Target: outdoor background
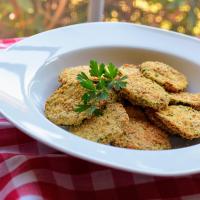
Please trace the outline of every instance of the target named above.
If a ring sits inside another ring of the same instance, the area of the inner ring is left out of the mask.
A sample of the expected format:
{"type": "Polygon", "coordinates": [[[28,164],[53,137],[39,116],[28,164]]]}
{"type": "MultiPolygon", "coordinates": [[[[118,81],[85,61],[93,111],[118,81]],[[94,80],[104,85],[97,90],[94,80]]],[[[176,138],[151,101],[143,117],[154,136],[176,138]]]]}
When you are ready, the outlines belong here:
{"type": "MultiPolygon", "coordinates": [[[[0,0],[0,38],[20,37],[32,35],[42,31],[70,24],[86,22],[87,20],[87,12],[88,0],[0,0]]],[[[200,37],[200,0],[105,0],[104,21],[124,21],[158,27],[200,37]]]]}

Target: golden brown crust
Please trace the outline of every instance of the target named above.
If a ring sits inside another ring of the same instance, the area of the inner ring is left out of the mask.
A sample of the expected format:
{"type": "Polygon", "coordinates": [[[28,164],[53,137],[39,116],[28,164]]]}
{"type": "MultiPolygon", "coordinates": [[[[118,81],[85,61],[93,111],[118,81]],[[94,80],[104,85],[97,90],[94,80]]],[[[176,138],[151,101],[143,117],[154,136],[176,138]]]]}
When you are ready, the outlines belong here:
{"type": "Polygon", "coordinates": [[[83,72],[89,77],[90,77],[89,68],[89,66],[83,65],[84,66],[69,67],[65,68],[59,75],[58,80],[61,84],[72,83],[76,83],[78,82],[77,77],[78,74],[82,72],[83,72]]]}
{"type": "Polygon", "coordinates": [[[179,135],[184,138],[189,139],[200,138],[200,112],[191,108],[187,106],[177,105],[171,105],[166,109],[155,113],[156,118],[158,118],[170,131],[179,135]]]}
{"type": "MultiPolygon", "coordinates": [[[[45,114],[48,119],[54,123],[58,125],[80,125],[83,120],[91,117],[86,111],[79,113],[75,111],[75,109],[78,105],[82,103],[82,98],[83,94],[87,91],[77,82],[77,83],[72,82],[74,83],[67,83],[59,87],[47,100],[45,106],[45,114]]],[[[109,99],[100,105],[100,108],[108,103],[112,103],[117,101],[117,94],[112,90],[109,95],[109,99]]]]}
{"type": "Polygon", "coordinates": [[[122,75],[128,75],[126,88],[123,88],[120,93],[121,95],[135,105],[140,105],[144,107],[149,107],[154,109],[157,110],[163,109],[167,107],[169,103],[169,96],[168,94],[161,86],[149,79],[144,77],[141,73],[139,69],[136,67],[126,66],[124,66],[119,69],[122,75]]]}
{"type": "Polygon", "coordinates": [[[166,132],[172,134],[176,134],[171,131],[173,130],[168,129],[162,121],[157,117],[156,116],[155,112],[156,112],[155,110],[151,109],[146,109],[145,112],[146,115],[150,121],[158,127],[165,131],[166,132]]]}
{"type": "Polygon", "coordinates": [[[135,75],[139,75],[141,74],[139,70],[139,67],[133,64],[126,64],[122,65],[119,69],[119,72],[121,76],[126,76],[135,75]]]}
{"type": "Polygon", "coordinates": [[[90,140],[93,141],[102,143],[107,144],[111,143],[113,140],[123,134],[124,134],[124,130],[128,123],[129,119],[129,118],[122,104],[118,103],[114,103],[112,104],[108,104],[106,108],[103,113],[103,115],[98,117],[94,116],[90,119],[84,121],[81,125],[77,126],[71,126],[69,127],[69,131],[79,136],[90,140]]]}
{"type": "Polygon", "coordinates": [[[145,77],[157,82],[159,84],[163,86],[167,91],[172,92],[177,92],[182,91],[186,88],[188,83],[186,78],[184,74],[181,73],[175,69],[168,65],[160,62],[147,61],[147,62],[142,63],[140,67],[142,73],[145,77]]]}
{"type": "Polygon", "coordinates": [[[126,110],[128,111],[130,119],[129,120],[129,124],[126,128],[126,134],[124,134],[119,137],[115,138],[113,145],[121,147],[128,148],[144,150],[156,150],[167,149],[171,148],[171,146],[170,142],[166,133],[154,125],[149,122],[144,114],[140,108],[131,106],[132,107],[127,107],[126,110]]]}
{"type": "Polygon", "coordinates": [[[80,104],[82,100],[81,99],[82,96],[85,92],[84,88],[81,87],[79,83],[72,83],[68,84],[68,83],[63,85],[54,92],[47,100],[45,106],[45,114],[48,119],[54,123],[58,125],[76,125],[81,123],[84,119],[89,118],[89,116],[86,112],[78,113],[74,111],[75,107],[80,104]]]}
{"type": "Polygon", "coordinates": [[[200,93],[194,93],[182,92],[180,93],[171,93],[170,96],[170,103],[173,104],[180,104],[193,107],[195,109],[200,111],[200,93]]]}

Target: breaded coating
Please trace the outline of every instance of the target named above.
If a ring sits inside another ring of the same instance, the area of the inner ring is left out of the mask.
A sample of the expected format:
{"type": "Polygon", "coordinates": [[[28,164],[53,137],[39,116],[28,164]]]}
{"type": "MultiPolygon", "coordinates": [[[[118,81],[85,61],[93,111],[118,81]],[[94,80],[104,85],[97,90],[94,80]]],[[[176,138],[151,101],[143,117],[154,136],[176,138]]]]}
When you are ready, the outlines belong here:
{"type": "Polygon", "coordinates": [[[85,89],[78,83],[69,83],[71,84],[66,83],[56,90],[47,100],[45,106],[45,114],[48,119],[54,123],[58,125],[76,125],[80,124],[83,120],[89,117],[89,115],[85,112],[83,112],[79,113],[74,111],[75,107],[80,104],[82,100],[81,99],[82,95],[85,93],[85,89]]]}
{"type": "Polygon", "coordinates": [[[135,75],[139,75],[141,74],[139,70],[138,71],[139,67],[133,64],[125,64],[123,65],[119,68],[119,72],[121,76],[126,76],[135,75]]]}
{"type": "Polygon", "coordinates": [[[184,138],[189,139],[200,138],[200,112],[190,107],[181,105],[172,105],[167,107],[167,109],[157,112],[155,112],[155,117],[159,119],[162,123],[162,124],[166,126],[166,128],[170,130],[170,132],[172,132],[179,135],[184,138]]]}
{"type": "MultiPolygon", "coordinates": [[[[67,83],[59,87],[47,100],[45,106],[45,114],[48,119],[54,123],[58,125],[79,125],[84,119],[92,117],[85,111],[80,113],[75,111],[76,106],[77,106],[82,103],[82,97],[86,90],[81,86],[79,82],[74,82],[72,83],[67,83]]],[[[117,95],[115,91],[111,90],[109,94],[109,99],[104,101],[100,102],[100,107],[104,106],[108,103],[112,103],[117,101],[117,95]]]]}
{"type": "Polygon", "coordinates": [[[159,84],[163,86],[167,91],[172,92],[177,92],[182,91],[187,87],[188,83],[186,78],[185,75],[168,65],[160,62],[147,61],[147,62],[142,63],[140,67],[142,73],[145,77],[157,82],[159,84]]]}
{"type": "Polygon", "coordinates": [[[170,130],[169,130],[161,120],[157,117],[156,118],[155,110],[151,109],[145,109],[145,113],[149,120],[158,127],[165,131],[166,132],[171,134],[175,134],[170,130]]]}
{"type": "Polygon", "coordinates": [[[129,118],[122,104],[118,103],[114,103],[112,104],[108,104],[106,108],[103,112],[103,116],[94,116],[90,119],[84,121],[81,125],[77,126],[71,126],[69,127],[69,131],[79,136],[87,139],[93,141],[102,143],[107,144],[111,143],[114,139],[114,138],[118,137],[122,134],[124,134],[124,130],[128,123],[129,119],[129,118]]]}
{"type": "Polygon", "coordinates": [[[132,67],[128,66],[127,72],[125,72],[126,66],[123,66],[123,67],[119,69],[121,74],[124,75],[124,74],[128,76],[127,80],[127,83],[126,87],[121,90],[120,93],[123,97],[129,100],[132,104],[136,105],[140,105],[144,107],[149,107],[154,109],[157,110],[163,109],[167,107],[169,103],[169,97],[168,93],[164,90],[164,88],[159,85],[151,80],[143,76],[140,71],[137,67],[132,67]]]}
{"type": "Polygon", "coordinates": [[[91,78],[90,75],[89,70],[89,66],[84,66],[84,65],[82,66],[70,67],[66,68],[59,74],[58,81],[62,84],[69,83],[67,84],[72,83],[76,83],[78,82],[77,77],[78,74],[82,72],[84,72],[87,76],[91,78]]]}
{"type": "Polygon", "coordinates": [[[147,150],[155,150],[170,149],[171,145],[167,134],[156,126],[150,123],[147,119],[145,115],[141,110],[140,108],[131,106],[133,107],[127,107],[126,109],[129,114],[129,125],[126,130],[126,134],[122,135],[114,140],[113,145],[121,147],[134,149],[147,150]]]}
{"type": "Polygon", "coordinates": [[[183,92],[179,93],[171,93],[170,96],[170,103],[173,104],[180,104],[188,106],[190,106],[195,109],[200,111],[200,93],[194,93],[183,92]]]}

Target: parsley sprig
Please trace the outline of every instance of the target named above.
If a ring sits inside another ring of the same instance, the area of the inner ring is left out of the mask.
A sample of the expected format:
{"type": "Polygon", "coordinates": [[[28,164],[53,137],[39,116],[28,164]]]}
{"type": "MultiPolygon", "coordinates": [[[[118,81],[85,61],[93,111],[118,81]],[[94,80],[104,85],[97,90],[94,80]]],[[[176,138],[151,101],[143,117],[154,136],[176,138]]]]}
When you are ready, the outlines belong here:
{"type": "Polygon", "coordinates": [[[98,64],[96,60],[91,60],[90,63],[90,68],[89,73],[90,71],[90,76],[94,78],[91,79],[83,72],[77,75],[77,79],[81,85],[82,87],[86,89],[86,91],[82,97],[82,103],[78,105],[75,109],[76,112],[82,112],[87,110],[89,114],[98,116],[102,114],[102,108],[111,97],[110,96],[110,91],[114,89],[114,90],[118,91],[126,87],[127,81],[126,83],[127,76],[119,77],[119,73],[118,69],[114,64],[110,63],[109,63],[106,67],[104,63],[98,64]]]}

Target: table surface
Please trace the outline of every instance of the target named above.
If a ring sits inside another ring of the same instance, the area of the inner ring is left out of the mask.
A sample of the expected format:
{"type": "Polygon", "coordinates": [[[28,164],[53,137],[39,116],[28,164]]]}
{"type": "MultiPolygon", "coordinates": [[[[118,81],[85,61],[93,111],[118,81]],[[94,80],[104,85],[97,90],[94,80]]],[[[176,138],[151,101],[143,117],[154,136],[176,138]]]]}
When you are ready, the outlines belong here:
{"type": "MultiPolygon", "coordinates": [[[[130,173],[105,167],[66,155],[44,145],[39,142],[32,139],[17,129],[6,119],[0,116],[0,199],[12,200],[15,199],[31,200],[52,199],[100,199],[98,200],[107,199],[137,199],[141,200],[150,199],[158,200],[160,199],[173,200],[177,199],[184,200],[195,200],[200,199],[200,174],[180,177],[170,177],[166,178],[130,173]]],[[[0,40],[0,49],[3,49],[20,40],[19,38],[14,39],[0,40]]]]}

